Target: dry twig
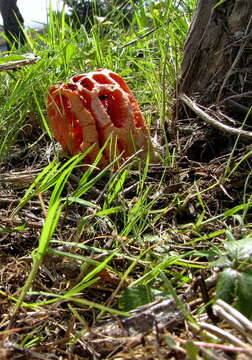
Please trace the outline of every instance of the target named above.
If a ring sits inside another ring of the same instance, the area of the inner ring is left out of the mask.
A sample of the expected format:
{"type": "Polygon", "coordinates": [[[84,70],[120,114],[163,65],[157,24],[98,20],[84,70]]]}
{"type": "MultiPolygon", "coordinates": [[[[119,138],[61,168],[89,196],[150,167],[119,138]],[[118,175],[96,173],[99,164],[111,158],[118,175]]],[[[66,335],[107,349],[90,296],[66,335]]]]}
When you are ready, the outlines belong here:
{"type": "Polygon", "coordinates": [[[193,101],[187,96],[184,94],[180,94],[180,99],[196,114],[209,124],[215,128],[225,133],[227,133],[231,135],[238,136],[243,138],[252,139],[252,132],[243,130],[244,129],[236,128],[223,124],[208,114],[203,110],[193,101]]]}

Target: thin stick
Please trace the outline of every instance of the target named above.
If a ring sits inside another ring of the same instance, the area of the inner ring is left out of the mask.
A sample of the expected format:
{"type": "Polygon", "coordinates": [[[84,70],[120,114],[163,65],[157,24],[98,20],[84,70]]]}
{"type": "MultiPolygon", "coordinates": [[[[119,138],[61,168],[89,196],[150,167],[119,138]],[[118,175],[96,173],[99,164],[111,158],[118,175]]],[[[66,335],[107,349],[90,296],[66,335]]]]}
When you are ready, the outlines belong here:
{"type": "Polygon", "coordinates": [[[248,91],[240,94],[236,94],[228,97],[224,99],[223,99],[222,103],[226,101],[227,100],[231,99],[235,99],[244,97],[248,97],[248,96],[252,95],[252,91],[248,91]]]}
{"type": "Polygon", "coordinates": [[[217,315],[221,317],[234,326],[238,323],[237,330],[238,330],[245,336],[251,339],[252,341],[252,322],[237,310],[219,298],[214,305],[213,308],[217,315]],[[230,320],[232,321],[234,322],[230,322],[230,320]]]}
{"type": "Polygon", "coordinates": [[[245,343],[235,336],[222,329],[218,327],[204,322],[200,322],[198,325],[200,326],[202,330],[205,330],[213,334],[218,337],[220,337],[226,341],[227,341],[238,347],[241,347],[246,349],[248,347],[246,343],[245,343]]]}
{"type": "Polygon", "coordinates": [[[225,133],[227,133],[233,135],[238,136],[249,139],[252,139],[252,132],[243,130],[239,128],[236,128],[223,124],[219,121],[215,119],[208,114],[204,111],[193,101],[186,95],[181,93],[180,98],[180,99],[192,110],[205,121],[212,126],[225,133]]]}
{"type": "Polygon", "coordinates": [[[24,56],[24,59],[19,60],[15,61],[11,61],[4,63],[0,64],[0,71],[5,71],[10,70],[17,69],[23,66],[27,65],[31,65],[35,63],[41,58],[32,54],[29,54],[29,56],[24,54],[20,56],[24,56]]]}
{"type": "MultiPolygon", "coordinates": [[[[222,344],[209,343],[198,341],[193,341],[193,342],[196,346],[208,348],[216,349],[229,352],[241,352],[251,354],[252,350],[252,348],[250,347],[245,347],[247,348],[241,347],[233,347],[222,344]]],[[[187,343],[187,340],[179,339],[180,344],[184,344],[183,345],[187,343]]]]}
{"type": "Polygon", "coordinates": [[[148,31],[144,34],[143,35],[138,37],[138,38],[131,41],[127,43],[120,47],[120,49],[122,49],[135,43],[141,40],[149,35],[158,29],[158,27],[156,27],[148,31]]]}

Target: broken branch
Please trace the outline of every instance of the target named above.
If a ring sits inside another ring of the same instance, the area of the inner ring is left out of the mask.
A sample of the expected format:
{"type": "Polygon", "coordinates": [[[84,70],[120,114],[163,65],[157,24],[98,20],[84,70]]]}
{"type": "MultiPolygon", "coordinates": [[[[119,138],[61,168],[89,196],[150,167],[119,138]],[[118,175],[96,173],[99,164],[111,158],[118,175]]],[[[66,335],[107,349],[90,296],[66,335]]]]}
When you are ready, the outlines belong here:
{"type": "Polygon", "coordinates": [[[208,114],[203,110],[193,101],[186,95],[181,93],[180,98],[195,114],[196,114],[209,124],[215,128],[225,133],[231,134],[232,135],[241,137],[249,139],[252,139],[252,132],[244,130],[239,128],[235,128],[224,124],[214,118],[208,114]]]}

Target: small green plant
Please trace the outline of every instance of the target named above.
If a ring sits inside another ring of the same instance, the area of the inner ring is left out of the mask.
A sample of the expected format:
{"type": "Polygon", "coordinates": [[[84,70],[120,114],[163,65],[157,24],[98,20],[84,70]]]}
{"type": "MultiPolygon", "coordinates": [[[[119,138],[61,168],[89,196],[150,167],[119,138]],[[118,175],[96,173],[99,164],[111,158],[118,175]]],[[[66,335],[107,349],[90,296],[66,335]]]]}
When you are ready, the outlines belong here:
{"type": "Polygon", "coordinates": [[[146,304],[154,300],[154,297],[152,292],[150,288],[144,285],[139,285],[135,287],[130,287],[125,290],[122,294],[119,303],[120,307],[125,311],[129,311],[146,304]]]}
{"type": "Polygon", "coordinates": [[[251,305],[252,293],[252,237],[247,237],[240,240],[229,240],[224,243],[225,250],[217,260],[211,263],[212,266],[221,268],[222,270],[217,281],[216,296],[229,303],[234,303],[236,308],[250,319],[252,318],[252,309],[251,305]]]}

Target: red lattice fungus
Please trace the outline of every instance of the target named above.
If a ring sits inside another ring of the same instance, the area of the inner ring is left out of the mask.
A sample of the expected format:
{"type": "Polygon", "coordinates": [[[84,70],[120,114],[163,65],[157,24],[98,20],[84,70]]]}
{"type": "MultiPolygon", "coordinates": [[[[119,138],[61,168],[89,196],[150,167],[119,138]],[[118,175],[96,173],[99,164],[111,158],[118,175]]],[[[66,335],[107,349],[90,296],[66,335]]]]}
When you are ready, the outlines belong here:
{"type": "Polygon", "coordinates": [[[70,156],[84,152],[93,144],[93,148],[84,159],[85,163],[91,164],[95,159],[98,153],[110,136],[111,140],[103,151],[102,160],[99,165],[104,167],[117,156],[123,152],[122,158],[125,159],[134,154],[137,150],[141,149],[144,156],[149,152],[151,161],[155,161],[156,157],[146,124],[138,104],[133,94],[121,77],[115,73],[107,69],[100,69],[96,71],[72,77],[68,84],[56,84],[49,89],[48,104],[48,117],[51,128],[56,139],[61,145],[65,153],[70,156]]]}

